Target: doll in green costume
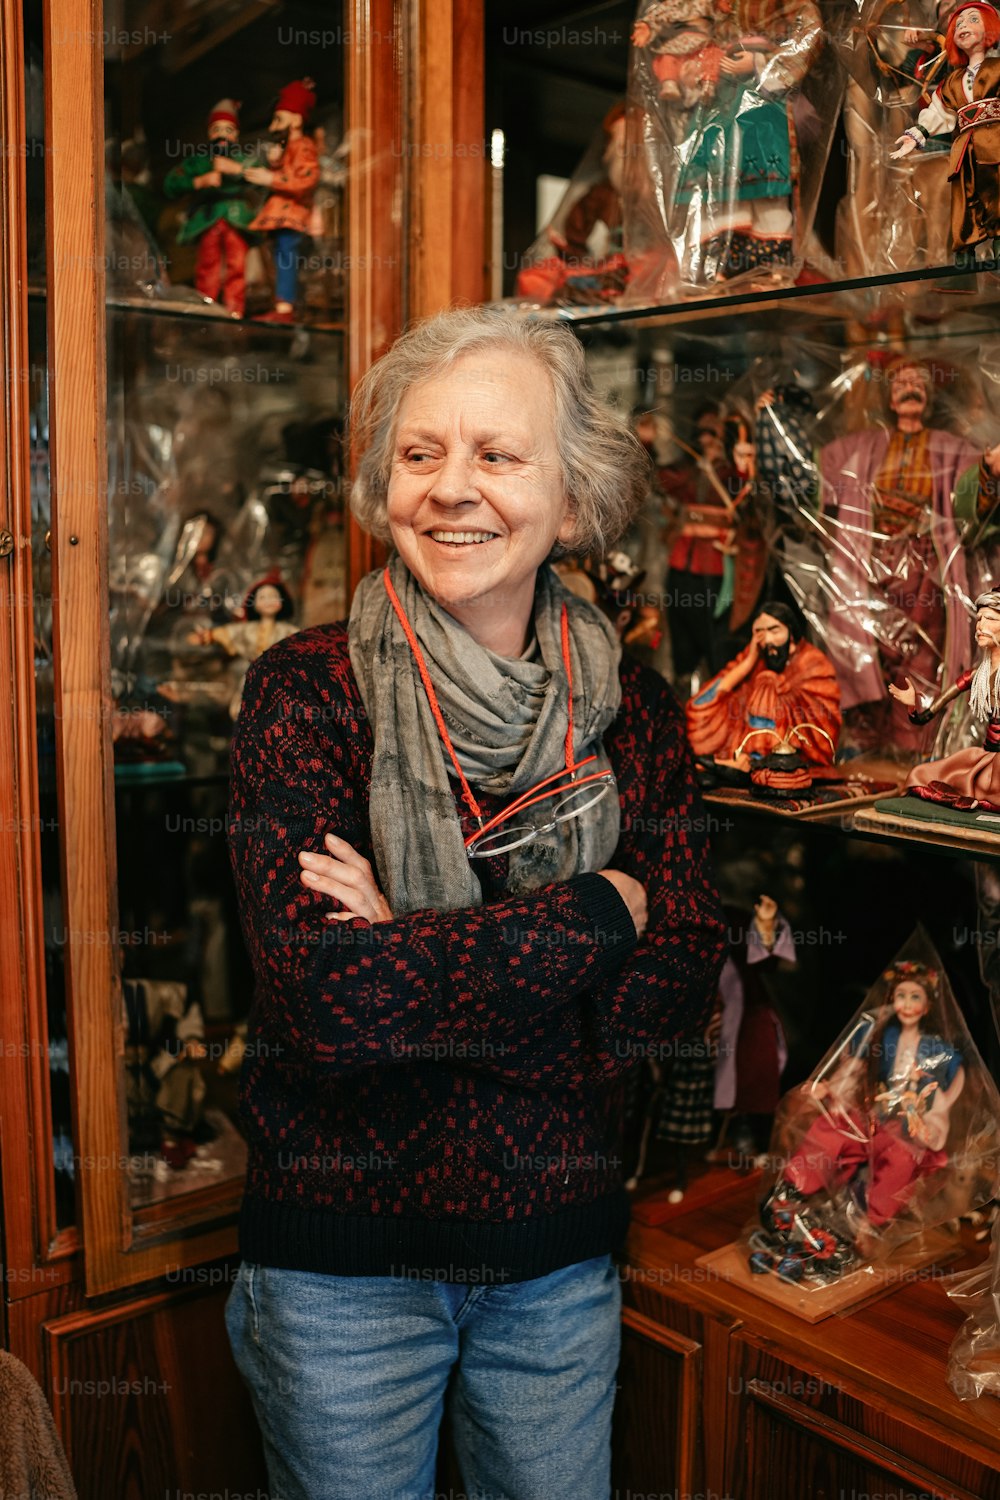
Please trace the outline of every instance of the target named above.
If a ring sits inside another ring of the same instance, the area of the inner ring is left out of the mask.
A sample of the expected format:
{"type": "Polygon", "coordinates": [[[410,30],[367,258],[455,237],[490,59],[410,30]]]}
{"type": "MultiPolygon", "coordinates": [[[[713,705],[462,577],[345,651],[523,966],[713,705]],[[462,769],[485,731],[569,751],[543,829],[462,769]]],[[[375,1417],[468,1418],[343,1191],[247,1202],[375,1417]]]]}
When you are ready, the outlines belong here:
{"type": "Polygon", "coordinates": [[[245,268],[248,245],[255,239],[249,228],[256,209],[245,200],[246,185],[242,177],[219,168],[219,159],[228,158],[241,163],[250,163],[254,156],[239,147],[238,102],[223,98],[208,115],[208,144],[173,167],[164,179],[164,191],[170,199],[193,193],[193,208],[177,239],[180,244],[198,243],[194,283],[201,294],[223,304],[234,317],[243,317],[245,309],[245,268]]]}

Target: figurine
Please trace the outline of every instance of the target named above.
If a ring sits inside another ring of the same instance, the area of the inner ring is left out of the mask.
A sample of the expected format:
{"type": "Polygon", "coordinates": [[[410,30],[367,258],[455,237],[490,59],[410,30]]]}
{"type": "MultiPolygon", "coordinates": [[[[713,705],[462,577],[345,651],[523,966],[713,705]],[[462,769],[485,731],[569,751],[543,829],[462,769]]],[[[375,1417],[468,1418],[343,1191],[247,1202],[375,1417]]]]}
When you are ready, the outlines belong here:
{"type": "MultiPolygon", "coordinates": [[[[608,111],[602,123],[601,174],[571,205],[565,214],[561,206],[546,232],[547,246],[536,246],[530,255],[542,255],[519,271],[514,289],[517,297],[544,305],[554,302],[586,304],[616,300],[628,283],[628,267],[622,251],[622,175],[624,170],[626,117],[624,104],[619,102],[608,111]],[[594,244],[599,226],[603,227],[600,244],[594,244]]],[[[572,187],[563,202],[570,198],[572,187]]]]}
{"type": "Polygon", "coordinates": [[[641,7],[632,35],[635,65],[649,72],[647,111],[655,116],[664,137],[661,161],[651,165],[658,196],[667,198],[666,231],[675,249],[682,281],[695,285],[723,281],[759,268],[791,266],[793,257],[794,205],[798,191],[798,152],[789,99],[812,65],[822,40],[822,25],[818,7],[809,0],[792,7],[778,0],[722,6],[711,0],[655,0],[641,7]]]}
{"type": "Polygon", "coordinates": [[[714,675],[731,657],[759,599],[766,567],[766,553],[751,513],[755,473],[755,455],[749,423],[737,412],[726,413],[713,403],[705,403],[695,414],[696,449],[675,437],[674,442],[687,455],[682,463],[655,466],[655,482],[674,518],[667,526],[669,620],[674,679],[689,677],[703,666],[714,675]]]}
{"type": "MultiPolygon", "coordinates": [[[[937,971],[920,962],[902,961],[884,973],[886,1004],[875,1014],[866,1012],[853,1028],[829,1077],[818,1076],[802,1087],[802,1096],[819,1105],[819,1112],[785,1166],[761,1213],[764,1225],[777,1205],[797,1204],[803,1213],[806,1199],[821,1194],[835,1200],[842,1213],[857,1226],[856,1247],[865,1254],[869,1228],[876,1231],[904,1212],[918,1181],[949,1166],[947,1149],[952,1109],[965,1084],[966,1072],[961,1051],[947,1039],[938,1007],[940,980],[937,971]]],[[[822,1220],[823,1208],[812,1207],[822,1220]]]]}
{"type": "Polygon", "coordinates": [[[901,710],[893,711],[886,680],[899,669],[911,673],[924,691],[934,692],[942,673],[954,680],[969,663],[970,645],[964,599],[968,591],[966,565],[953,510],[953,496],[961,474],[980,459],[977,450],[961,436],[925,425],[933,397],[933,377],[925,363],[902,355],[885,369],[892,428],[877,427],[843,436],[821,448],[822,504],[834,524],[829,560],[832,589],[828,615],[829,647],[838,671],[844,710],[869,704],[878,739],[904,750],[918,749],[922,738],[901,710]]]}
{"type": "Polygon", "coordinates": [[[225,306],[232,316],[242,318],[245,310],[245,271],[248,246],[251,240],[250,224],[255,214],[245,195],[242,178],[220,167],[223,161],[247,165],[253,157],[239,147],[239,102],[226,98],[217,103],[207,119],[208,145],[170,169],[164,180],[164,192],[170,199],[194,193],[194,210],[176,237],[179,244],[197,243],[195,286],[202,295],[225,306]]]}
{"type": "MultiPolygon", "coordinates": [[[[772,1119],[780,1101],[780,1078],[788,1059],[788,1048],[780,1018],[770,998],[764,978],[772,959],[797,967],[797,956],[792,929],[772,896],[760,894],[748,926],[743,919],[730,922],[730,932],[745,937],[745,943],[732,943],[718,983],[723,1004],[714,1084],[714,1108],[726,1116],[722,1135],[733,1121],[733,1145],[738,1153],[754,1156],[766,1150],[772,1119]]],[[[712,1156],[718,1158],[719,1145],[712,1156]]]]}
{"type": "MultiPolygon", "coordinates": [[[[769,601],[762,605],[753,622],[751,643],[686,704],[688,739],[696,755],[717,764],[748,772],[762,750],[743,746],[749,734],[773,730],[784,742],[796,729],[795,745],[812,766],[832,765],[841,722],[840,697],[835,671],[826,656],[806,639],[794,612],[785,604],[769,601]]],[[[773,744],[764,743],[763,750],[773,750],[773,744]]]]}
{"type": "Polygon", "coordinates": [[[975,641],[983,654],[978,666],[963,673],[940,697],[925,707],[917,708],[916,688],[907,677],[905,690],[890,684],[889,692],[907,709],[914,724],[923,725],[963,692],[969,692],[973,716],[987,724],[982,746],[971,746],[937,761],[920,764],[909,773],[903,793],[965,811],[983,810],[1000,812],[1000,666],[1000,591],[981,594],[976,601],[975,641]]]}
{"type": "Polygon", "coordinates": [[[298,627],[289,620],[293,610],[293,601],[287,589],[275,574],[270,574],[251,587],[244,600],[242,620],[218,626],[199,628],[188,636],[190,643],[202,645],[220,644],[228,655],[242,662],[237,688],[230,701],[230,715],[235,720],[239,711],[246,668],[268,649],[297,631],[298,627]]]}
{"type": "Polygon", "coordinates": [[[270,233],[274,241],[277,280],[274,309],[262,315],[260,321],[293,324],[298,282],[298,246],[308,225],[313,198],[320,174],[319,159],[315,141],[303,131],[317,101],[312,80],[308,78],[286,85],[279,94],[269,131],[274,143],[269,149],[270,167],[230,165],[229,169],[241,174],[248,183],[270,189],[270,195],[249,226],[251,230],[270,233]]]}
{"type": "Polygon", "coordinates": [[[944,46],[952,69],[912,125],[899,136],[891,159],[899,159],[925,147],[928,137],[953,133],[950,160],[952,245],[959,263],[976,264],[978,246],[986,247],[990,264],[1000,251],[1000,93],[1000,57],[987,55],[1000,41],[1000,17],[993,5],[976,0],[957,7],[950,16],[944,46]]]}
{"type": "Polygon", "coordinates": [[[948,142],[929,136],[925,149],[894,167],[881,144],[897,137],[917,108],[928,105],[947,65],[944,32],[957,0],[901,5],[899,0],[877,0],[857,30],[842,120],[849,150],[848,189],[837,211],[837,247],[847,276],[869,275],[944,264],[948,251],[949,187],[948,142]]]}

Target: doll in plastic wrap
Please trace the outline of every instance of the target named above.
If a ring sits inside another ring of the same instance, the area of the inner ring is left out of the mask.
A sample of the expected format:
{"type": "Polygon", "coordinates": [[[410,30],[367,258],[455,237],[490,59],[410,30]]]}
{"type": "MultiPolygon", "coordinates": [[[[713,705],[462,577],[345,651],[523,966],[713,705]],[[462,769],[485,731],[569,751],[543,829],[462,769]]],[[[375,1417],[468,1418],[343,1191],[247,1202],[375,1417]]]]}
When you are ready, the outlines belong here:
{"type": "Polygon", "coordinates": [[[837,246],[847,276],[862,276],[943,264],[949,255],[949,188],[948,141],[929,136],[925,149],[894,165],[886,149],[919,109],[928,106],[948,67],[943,37],[957,0],[943,0],[936,6],[923,0],[877,0],[867,10],[865,24],[855,30],[843,117],[849,156],[847,192],[838,209],[837,246]]]}
{"type": "Polygon", "coordinates": [[[717,674],[736,649],[760,596],[768,559],[754,513],[755,458],[750,421],[737,411],[726,411],[714,403],[705,403],[694,414],[697,449],[674,437],[686,455],[676,464],[655,467],[655,483],[663,498],[663,509],[667,519],[669,624],[674,680],[689,676],[701,668],[717,674]]]}
{"type": "Polygon", "coordinates": [[[772,748],[763,731],[773,731],[783,743],[797,730],[795,746],[810,765],[832,765],[841,723],[839,690],[833,666],[823,653],[806,639],[801,624],[792,610],[781,602],[765,601],[754,619],[750,645],[686,703],[687,737],[697,758],[740,771],[749,770],[758,751],[752,743],[743,749],[747,736],[761,732],[760,746],[772,748]]]}
{"type": "Polygon", "coordinates": [[[945,37],[945,49],[952,69],[913,124],[897,139],[893,160],[905,157],[916,150],[925,149],[929,137],[951,135],[951,244],[959,257],[973,264],[984,250],[990,263],[1000,249],[1000,57],[993,52],[1000,40],[1000,16],[992,5],[977,0],[959,6],[952,12],[945,37]]]}
{"type": "Polygon", "coordinates": [[[235,719],[239,712],[245,675],[248,666],[268,649],[297,631],[298,627],[289,619],[293,612],[293,602],[287,589],[276,575],[269,575],[253,586],[247,594],[243,608],[244,619],[219,626],[201,628],[191,634],[191,642],[202,645],[219,644],[230,657],[237,659],[238,683],[230,703],[230,715],[235,719]]]}
{"type": "Polygon", "coordinates": [[[588,152],[550,224],[529,253],[528,262],[518,273],[514,296],[537,303],[589,304],[616,300],[628,282],[628,269],[622,250],[622,179],[625,150],[626,110],[620,101],[607,112],[601,126],[600,159],[594,178],[581,192],[576,179],[586,179],[588,164],[597,158],[596,148],[588,152]]]}
{"type": "Polygon", "coordinates": [[[891,684],[889,690],[917,725],[924,725],[962,693],[969,692],[973,716],[986,724],[983,744],[962,749],[940,760],[920,764],[910,771],[903,793],[963,811],[1000,811],[1000,592],[980,594],[976,601],[975,641],[982,654],[978,665],[963,673],[940,697],[925,706],[917,707],[917,691],[908,677],[903,688],[891,684]]]}
{"type": "Polygon", "coordinates": [[[910,672],[922,691],[935,692],[943,678],[953,680],[968,665],[971,647],[965,601],[968,590],[966,561],[955,516],[955,493],[964,474],[979,464],[980,452],[962,436],[928,425],[934,393],[933,372],[924,362],[903,354],[886,365],[887,422],[841,436],[815,452],[810,415],[802,408],[768,390],[761,398],[758,413],[759,470],[777,507],[794,522],[807,518],[810,534],[822,538],[826,643],[838,674],[844,711],[864,710],[848,719],[858,748],[872,748],[865,740],[912,754],[924,737],[888,693],[888,682],[900,672],[910,672]]]}
{"type": "Polygon", "coordinates": [[[218,160],[216,169],[240,176],[248,183],[269,189],[269,196],[249,226],[251,230],[272,236],[276,268],[275,308],[262,316],[261,321],[290,324],[294,321],[298,282],[298,248],[309,223],[313,199],[321,173],[316,142],[304,130],[317,101],[313,83],[309,78],[287,84],[279,93],[270,127],[269,167],[245,166],[231,158],[218,160]]]}
{"type": "MultiPolygon", "coordinates": [[[[992,1195],[996,1187],[996,1148],[1000,1101],[937,963],[903,956],[884,973],[874,993],[808,1082],[787,1095],[776,1123],[774,1156],[785,1162],[760,1208],[759,1223],[749,1240],[751,1270],[771,1271],[789,1280],[828,1283],[935,1224],[942,1224],[992,1195]]],[[[925,940],[918,950],[931,952],[925,940]]]]}
{"type": "Polygon", "coordinates": [[[247,199],[242,177],[219,168],[223,159],[249,165],[253,154],[239,149],[239,102],[223,98],[210,112],[207,125],[208,145],[170,169],[164,180],[164,192],[169,199],[193,193],[192,211],[177,236],[178,244],[196,243],[195,286],[204,297],[221,302],[235,318],[245,315],[245,271],[253,209],[247,199]]]}
{"type": "Polygon", "coordinates": [[[633,32],[633,93],[656,118],[645,130],[647,149],[658,135],[660,159],[650,163],[655,189],[651,196],[665,207],[665,228],[678,262],[681,281],[694,286],[723,281],[760,268],[792,266],[799,160],[791,100],[817,55],[823,34],[819,10],[810,0],[741,0],[725,6],[710,0],[651,0],[640,5],[633,32]]]}

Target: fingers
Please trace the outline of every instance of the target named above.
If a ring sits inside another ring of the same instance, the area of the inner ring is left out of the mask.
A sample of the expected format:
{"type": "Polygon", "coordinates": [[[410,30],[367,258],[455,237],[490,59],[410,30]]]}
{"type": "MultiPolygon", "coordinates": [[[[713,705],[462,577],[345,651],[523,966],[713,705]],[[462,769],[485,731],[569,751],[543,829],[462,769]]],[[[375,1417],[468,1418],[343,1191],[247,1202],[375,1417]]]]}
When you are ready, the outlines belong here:
{"type": "Polygon", "coordinates": [[[369,862],[343,840],[329,834],[324,842],[338,851],[327,855],[302,850],[298,857],[302,869],[300,880],[308,889],[335,899],[345,910],[330,915],[338,920],[361,918],[370,922],[391,920],[391,911],[381,892],[369,862]]]}

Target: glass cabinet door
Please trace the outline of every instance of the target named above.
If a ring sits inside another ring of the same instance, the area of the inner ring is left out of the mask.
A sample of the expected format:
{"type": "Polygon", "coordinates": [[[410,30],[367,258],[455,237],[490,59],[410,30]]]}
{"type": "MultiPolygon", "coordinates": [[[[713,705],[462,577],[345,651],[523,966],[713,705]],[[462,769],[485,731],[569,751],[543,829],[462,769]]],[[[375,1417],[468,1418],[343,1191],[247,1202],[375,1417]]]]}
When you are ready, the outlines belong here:
{"type": "Polygon", "coordinates": [[[72,0],[53,0],[48,35],[46,257],[34,291],[49,334],[54,591],[52,673],[66,902],[69,1050],[87,1289],[97,1293],[229,1251],[246,1158],[235,1097],[253,987],[239,928],[226,845],[229,746],[248,664],[294,631],[345,617],[353,579],[370,561],[346,522],[345,420],[350,380],[398,330],[401,310],[402,85],[399,5],[286,0],[237,6],[212,0],[107,0],[100,38],[83,32],[72,0]],[[351,216],[361,210],[375,240],[359,264],[351,216]]]}

